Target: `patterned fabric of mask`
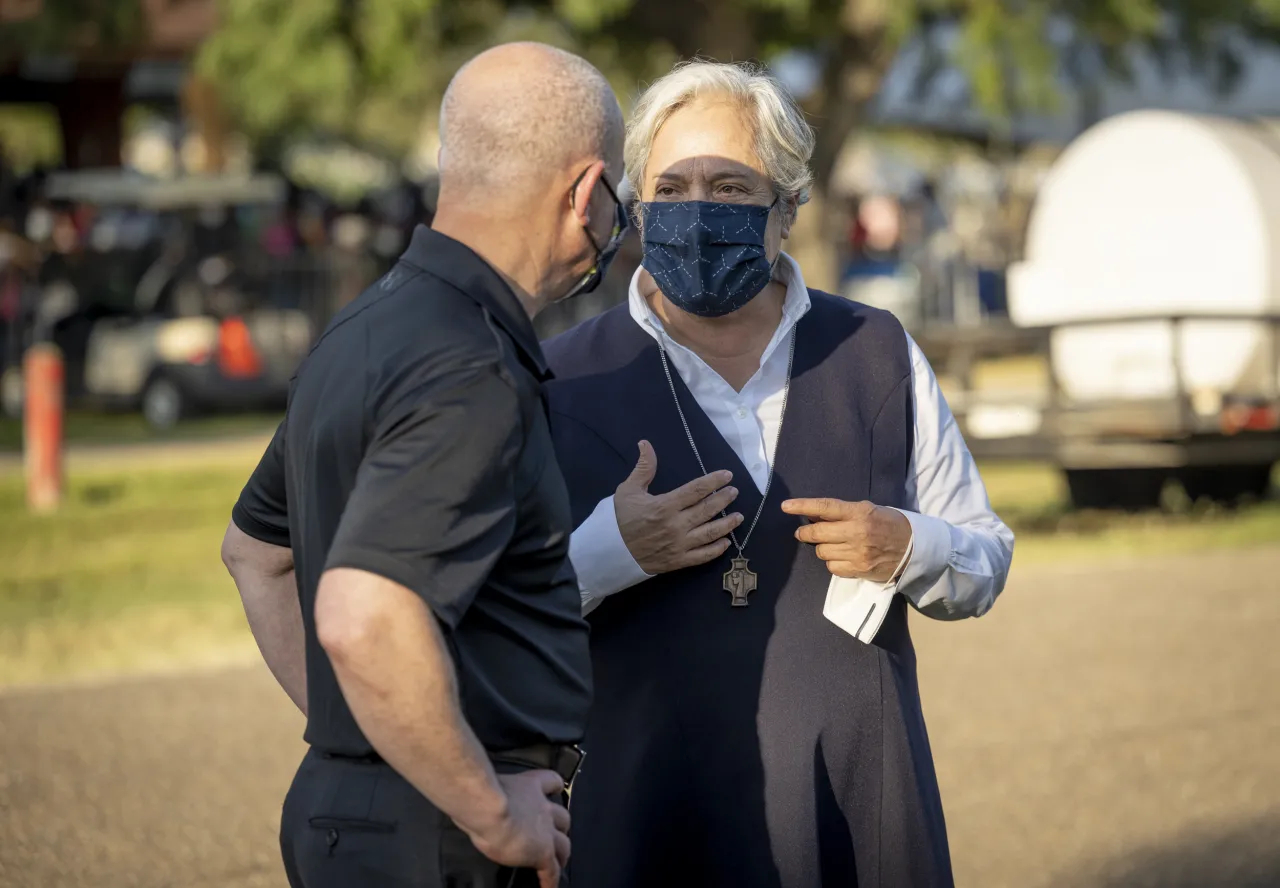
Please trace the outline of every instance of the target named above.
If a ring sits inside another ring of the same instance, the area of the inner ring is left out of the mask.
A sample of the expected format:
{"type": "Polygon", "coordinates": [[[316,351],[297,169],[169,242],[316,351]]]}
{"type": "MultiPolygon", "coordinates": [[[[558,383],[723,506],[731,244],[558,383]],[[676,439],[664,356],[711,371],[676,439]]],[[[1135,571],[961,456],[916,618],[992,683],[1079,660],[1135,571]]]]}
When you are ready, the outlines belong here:
{"type": "Polygon", "coordinates": [[[652,276],[666,298],[682,310],[702,317],[720,317],[740,309],[765,288],[772,278],[772,268],[765,251],[765,234],[773,204],[766,206],[695,201],[651,202],[642,205],[643,266],[652,276]]]}

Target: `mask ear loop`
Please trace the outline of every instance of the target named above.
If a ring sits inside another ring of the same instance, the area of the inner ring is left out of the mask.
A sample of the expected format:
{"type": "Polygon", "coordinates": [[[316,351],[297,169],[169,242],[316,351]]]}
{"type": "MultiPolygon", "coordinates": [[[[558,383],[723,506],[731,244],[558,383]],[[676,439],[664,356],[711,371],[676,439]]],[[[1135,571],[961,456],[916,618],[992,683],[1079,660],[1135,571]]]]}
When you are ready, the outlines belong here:
{"type": "MultiPolygon", "coordinates": [[[[776,276],[776,270],[782,254],[781,246],[779,251],[770,265],[770,281],[779,280],[776,276]]],[[[781,195],[775,195],[774,199],[769,206],[769,212],[772,213],[774,208],[781,199],[781,195]]]]}
{"type": "Polygon", "coordinates": [[[643,238],[644,208],[644,204],[638,197],[631,200],[628,212],[633,226],[639,235],[643,238]]]}

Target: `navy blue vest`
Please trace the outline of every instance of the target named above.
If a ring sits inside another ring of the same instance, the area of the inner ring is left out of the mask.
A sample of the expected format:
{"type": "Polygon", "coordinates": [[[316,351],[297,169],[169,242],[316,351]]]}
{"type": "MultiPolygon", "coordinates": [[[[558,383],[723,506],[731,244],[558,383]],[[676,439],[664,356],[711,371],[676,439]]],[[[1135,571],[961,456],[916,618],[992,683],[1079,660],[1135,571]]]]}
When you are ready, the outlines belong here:
{"type": "MultiPolygon", "coordinates": [[[[793,375],[769,499],[745,551],[759,582],[747,608],[733,608],[721,582],[733,550],[712,564],[656,577],[604,600],[590,616],[596,701],[586,739],[587,759],[574,794],[574,881],[585,886],[646,885],[645,861],[679,858],[692,873],[689,884],[819,885],[806,866],[842,873],[856,856],[859,877],[885,874],[871,845],[884,846],[883,811],[867,805],[867,793],[883,794],[882,773],[898,759],[920,805],[908,802],[935,852],[941,815],[916,687],[915,660],[900,596],[871,646],[860,642],[821,616],[831,574],[811,549],[793,538],[800,521],[781,512],[780,502],[793,497],[828,497],[902,507],[912,445],[911,361],[903,328],[886,312],[811,290],[812,308],[798,323],[793,375]],[[829,839],[822,854],[812,844],[834,822],[848,823],[846,839],[829,839]],[[715,852],[731,836],[735,852],[715,852]],[[644,812],[675,811],[655,820],[644,812]],[[630,882],[616,874],[629,866],[630,882]]],[[[547,385],[553,434],[577,526],[630,474],[643,438],[653,443],[659,467],[651,493],[667,492],[701,475],[675,408],[655,340],[635,323],[624,304],[545,344],[555,379],[547,385]]],[[[708,471],[730,469],[741,492],[734,508],[751,519],[761,499],[749,473],[676,375],[677,394],[708,471]]]]}
{"type": "MultiPolygon", "coordinates": [[[[912,445],[911,366],[904,331],[891,314],[811,290],[812,308],[799,323],[792,384],[778,448],[771,499],[745,552],[760,575],[758,592],[751,596],[753,620],[779,605],[779,596],[795,569],[820,566],[810,551],[792,539],[799,522],[777,508],[785,498],[822,496],[901,507],[912,445]]],[[[544,344],[555,378],[547,387],[556,444],[570,491],[575,527],[630,474],[638,455],[637,444],[643,437],[655,446],[659,467],[652,493],[670,491],[701,474],[675,410],[654,339],[638,327],[624,304],[544,344]]],[[[698,597],[718,620],[730,596],[721,590],[721,577],[731,553],[712,565],[661,578],[606,600],[590,615],[597,648],[615,630],[634,625],[634,613],[675,608],[669,616],[688,620],[690,606],[680,587],[691,584],[717,593],[698,597]]],[[[747,470],[675,374],[677,392],[708,471],[731,469],[741,492],[734,508],[750,518],[759,506],[759,494],[747,470]]],[[[906,654],[903,637],[887,623],[878,642],[906,654]]],[[[814,590],[825,596],[827,578],[803,595],[811,606],[814,590]]]]}

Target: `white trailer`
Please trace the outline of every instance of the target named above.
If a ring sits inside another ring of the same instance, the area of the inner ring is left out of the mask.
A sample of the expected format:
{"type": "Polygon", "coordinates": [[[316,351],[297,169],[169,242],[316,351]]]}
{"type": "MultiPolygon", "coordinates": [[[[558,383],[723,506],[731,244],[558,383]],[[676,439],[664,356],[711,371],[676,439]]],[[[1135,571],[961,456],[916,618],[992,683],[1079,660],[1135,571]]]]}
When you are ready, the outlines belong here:
{"type": "Polygon", "coordinates": [[[1142,507],[1155,504],[1167,479],[1179,479],[1191,496],[1231,501],[1266,493],[1273,464],[1280,459],[1280,130],[1267,123],[1144,110],[1111,118],[1090,129],[1066,149],[1045,181],[1030,222],[1025,260],[1009,269],[1009,327],[924,336],[934,350],[966,357],[1038,346],[1047,352],[1051,383],[1047,398],[1000,404],[962,396],[956,412],[977,453],[991,455],[1028,454],[1052,459],[1065,470],[1074,502],[1080,507],[1142,507]]]}

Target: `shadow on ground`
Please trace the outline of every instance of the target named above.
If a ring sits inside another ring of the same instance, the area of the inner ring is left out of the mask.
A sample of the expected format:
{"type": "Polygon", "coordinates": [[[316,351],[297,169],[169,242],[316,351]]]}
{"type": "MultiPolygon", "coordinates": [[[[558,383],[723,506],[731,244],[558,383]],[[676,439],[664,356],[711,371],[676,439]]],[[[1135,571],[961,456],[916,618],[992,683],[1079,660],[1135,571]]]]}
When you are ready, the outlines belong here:
{"type": "Polygon", "coordinates": [[[1139,848],[1114,861],[1102,862],[1085,881],[1070,879],[1059,882],[1061,888],[1088,885],[1092,888],[1277,888],[1280,883],[1280,818],[1280,813],[1219,830],[1190,833],[1169,843],[1139,848]]]}

